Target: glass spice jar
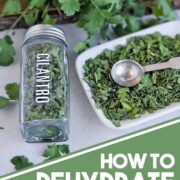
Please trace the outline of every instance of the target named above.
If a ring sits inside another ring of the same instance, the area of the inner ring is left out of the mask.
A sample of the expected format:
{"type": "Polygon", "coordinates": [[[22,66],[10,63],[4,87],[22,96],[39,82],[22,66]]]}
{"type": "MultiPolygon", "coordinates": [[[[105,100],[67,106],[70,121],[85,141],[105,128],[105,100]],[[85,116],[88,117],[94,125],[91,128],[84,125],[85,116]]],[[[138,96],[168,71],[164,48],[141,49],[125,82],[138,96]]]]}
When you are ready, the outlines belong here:
{"type": "Polygon", "coordinates": [[[41,142],[64,141],[68,139],[69,129],[68,116],[69,118],[69,86],[68,73],[67,50],[67,43],[64,32],[58,26],[52,25],[43,25],[39,24],[31,27],[26,33],[22,49],[21,77],[21,86],[20,93],[21,91],[20,108],[20,119],[21,127],[23,135],[27,142],[41,142]]]}

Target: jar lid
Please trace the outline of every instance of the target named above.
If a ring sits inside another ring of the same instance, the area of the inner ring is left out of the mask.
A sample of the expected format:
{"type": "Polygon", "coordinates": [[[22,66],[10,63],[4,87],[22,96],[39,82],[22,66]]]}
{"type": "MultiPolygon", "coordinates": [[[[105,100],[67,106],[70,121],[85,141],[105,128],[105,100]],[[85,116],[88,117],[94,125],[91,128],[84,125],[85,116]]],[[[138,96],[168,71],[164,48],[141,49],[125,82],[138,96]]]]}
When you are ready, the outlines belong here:
{"type": "Polygon", "coordinates": [[[61,29],[59,25],[54,25],[42,24],[38,24],[33,26],[28,29],[25,35],[24,42],[25,42],[29,39],[36,36],[40,36],[43,35],[48,36],[52,36],[64,41],[67,45],[67,41],[65,35],[65,34],[62,29],[61,29]]]}

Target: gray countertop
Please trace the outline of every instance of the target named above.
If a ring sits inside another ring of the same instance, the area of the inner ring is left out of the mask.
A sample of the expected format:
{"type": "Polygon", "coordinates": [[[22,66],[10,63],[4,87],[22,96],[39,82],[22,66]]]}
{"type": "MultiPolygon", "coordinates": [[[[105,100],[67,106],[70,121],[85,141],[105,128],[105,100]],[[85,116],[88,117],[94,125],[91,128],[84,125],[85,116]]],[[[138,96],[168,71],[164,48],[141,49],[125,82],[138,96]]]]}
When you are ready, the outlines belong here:
{"type": "MultiPolygon", "coordinates": [[[[132,128],[127,130],[119,131],[112,130],[105,127],[100,123],[92,109],[84,93],[80,83],[77,76],[75,69],[75,62],[77,55],[73,50],[74,45],[81,40],[87,35],[83,30],[76,28],[74,24],[70,24],[68,25],[64,25],[62,26],[67,36],[69,45],[69,50],[68,55],[70,70],[70,113],[70,138],[66,143],[70,145],[71,152],[117,137],[121,136],[133,131],[155,124],[157,120],[160,122],[170,119],[179,115],[180,117],[180,112],[175,112],[170,115],[154,121],[149,123],[145,123],[137,127],[132,128]]],[[[10,159],[14,156],[19,155],[26,155],[32,162],[37,163],[42,161],[43,159],[41,155],[43,151],[49,143],[30,144],[25,142],[22,137],[20,130],[19,119],[19,108],[17,102],[0,111],[0,125],[6,129],[0,131],[0,175],[14,171],[13,165],[10,163],[10,159]]],[[[17,29],[19,30],[14,30],[15,34],[13,37],[14,45],[15,43],[16,53],[15,62],[11,65],[7,67],[0,67],[0,95],[5,95],[4,87],[6,83],[15,82],[19,82],[20,63],[21,57],[20,53],[21,51],[21,46],[25,30],[21,29],[17,29]]],[[[0,37],[4,35],[4,34],[8,32],[0,32],[0,37]]],[[[12,34],[12,30],[8,33],[12,34]]]]}

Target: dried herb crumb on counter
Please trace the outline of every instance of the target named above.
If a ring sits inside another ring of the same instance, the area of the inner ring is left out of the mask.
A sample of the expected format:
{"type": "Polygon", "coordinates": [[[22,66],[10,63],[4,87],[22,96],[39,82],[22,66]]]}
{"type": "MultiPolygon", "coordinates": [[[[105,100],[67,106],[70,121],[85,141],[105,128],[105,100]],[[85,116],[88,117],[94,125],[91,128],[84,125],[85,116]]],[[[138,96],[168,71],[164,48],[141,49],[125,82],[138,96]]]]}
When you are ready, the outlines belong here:
{"type": "Polygon", "coordinates": [[[113,52],[113,50],[106,49],[99,55],[93,59],[90,59],[85,62],[84,69],[84,80],[88,83],[91,88],[92,92],[97,108],[102,109],[107,119],[111,120],[114,125],[118,127],[120,124],[121,120],[129,119],[133,119],[142,115],[147,112],[151,113],[157,110],[165,107],[169,105],[174,102],[180,102],[180,70],[166,69],[167,70],[156,71],[144,74],[139,84],[133,87],[128,88],[117,85],[112,79],[110,73],[112,67],[114,63],[121,59],[133,59],[142,65],[146,65],[161,62],[165,62],[169,60],[169,58],[180,55],[180,35],[176,35],[174,38],[167,36],[161,35],[159,32],[143,36],[133,37],[128,40],[126,45],[118,45],[113,52]]]}

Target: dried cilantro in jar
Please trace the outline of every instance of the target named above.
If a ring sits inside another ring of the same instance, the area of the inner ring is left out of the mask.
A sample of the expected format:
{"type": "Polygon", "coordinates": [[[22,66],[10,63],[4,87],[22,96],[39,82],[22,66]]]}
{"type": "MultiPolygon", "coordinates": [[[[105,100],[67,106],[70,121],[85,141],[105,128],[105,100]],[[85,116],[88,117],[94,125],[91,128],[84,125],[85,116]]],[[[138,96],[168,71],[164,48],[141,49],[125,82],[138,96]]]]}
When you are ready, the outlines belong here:
{"type": "Polygon", "coordinates": [[[26,84],[25,98],[25,102],[24,106],[25,110],[25,121],[35,120],[56,119],[61,119],[65,118],[67,109],[66,102],[66,80],[64,64],[63,59],[64,58],[63,49],[56,44],[44,43],[40,43],[42,44],[33,45],[33,47],[29,48],[27,55],[27,62],[25,66],[24,73],[25,71],[24,78],[24,84],[26,84]],[[40,51],[42,56],[46,54],[51,54],[50,59],[46,61],[41,61],[41,63],[37,64],[37,61],[34,60],[40,51]]]}
{"type": "Polygon", "coordinates": [[[63,32],[58,26],[44,25],[37,25],[30,28],[25,35],[25,39],[22,51],[21,88],[21,120],[23,133],[26,141],[30,142],[53,141],[65,141],[68,137],[68,114],[69,102],[68,69],[66,53],[66,40],[63,32]]]}

